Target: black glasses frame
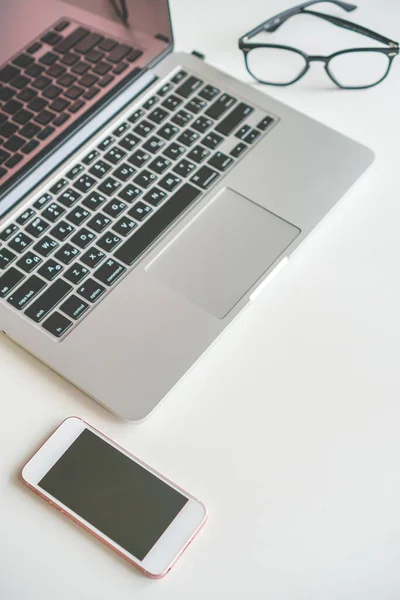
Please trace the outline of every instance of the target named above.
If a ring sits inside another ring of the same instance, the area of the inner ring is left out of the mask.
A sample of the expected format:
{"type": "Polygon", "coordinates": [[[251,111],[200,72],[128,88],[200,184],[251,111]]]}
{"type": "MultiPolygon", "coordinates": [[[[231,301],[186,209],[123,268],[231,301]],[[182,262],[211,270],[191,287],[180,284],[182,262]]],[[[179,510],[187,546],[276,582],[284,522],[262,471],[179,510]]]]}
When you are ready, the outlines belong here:
{"type": "Polygon", "coordinates": [[[239,48],[243,52],[247,71],[254,79],[260,83],[282,87],[290,85],[301,79],[309,69],[312,62],[323,62],[325,70],[330,79],[339,87],[343,89],[366,89],[377,85],[386,78],[391,68],[393,60],[400,52],[398,43],[353,22],[323,13],[304,9],[311,5],[322,2],[330,2],[342,8],[348,12],[355,10],[358,6],[338,0],[310,0],[268,19],[241,37],[238,42],[239,48]],[[298,14],[309,14],[323,19],[338,26],[364,35],[389,46],[388,48],[376,47],[369,47],[353,48],[339,51],[327,56],[317,55],[309,55],[297,48],[285,45],[252,42],[248,41],[261,32],[275,32],[286,20],[298,14]],[[376,52],[384,54],[388,57],[388,66],[386,72],[380,80],[372,84],[363,86],[344,86],[335,77],[329,67],[329,62],[334,58],[340,55],[353,53],[355,52],[376,52]],[[251,72],[248,61],[249,52],[256,48],[272,48],[292,51],[302,56],[305,61],[305,66],[302,72],[290,82],[278,83],[261,80],[251,72]]]}

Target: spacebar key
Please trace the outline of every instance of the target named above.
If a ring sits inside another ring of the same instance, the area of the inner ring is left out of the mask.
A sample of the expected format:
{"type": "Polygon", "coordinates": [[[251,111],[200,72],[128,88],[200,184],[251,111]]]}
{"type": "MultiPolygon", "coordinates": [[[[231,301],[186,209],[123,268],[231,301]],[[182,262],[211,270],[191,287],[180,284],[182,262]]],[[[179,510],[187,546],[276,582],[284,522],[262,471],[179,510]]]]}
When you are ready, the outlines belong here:
{"type": "Polygon", "coordinates": [[[163,232],[184,211],[200,196],[202,192],[189,184],[184,184],[175,194],[171,196],[161,208],[146,222],[121,246],[114,252],[115,257],[125,264],[130,266],[163,232]]]}

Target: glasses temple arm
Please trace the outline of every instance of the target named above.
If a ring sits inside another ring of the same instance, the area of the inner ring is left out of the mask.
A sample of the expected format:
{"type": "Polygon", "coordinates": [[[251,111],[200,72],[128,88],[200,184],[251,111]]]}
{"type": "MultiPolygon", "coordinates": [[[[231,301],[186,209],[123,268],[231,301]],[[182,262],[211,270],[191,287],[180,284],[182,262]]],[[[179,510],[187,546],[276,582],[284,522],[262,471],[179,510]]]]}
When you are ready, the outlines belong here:
{"type": "Polygon", "coordinates": [[[398,45],[397,43],[383,36],[364,27],[349,21],[337,17],[314,11],[306,10],[302,12],[305,14],[311,14],[315,16],[319,17],[335,25],[367,36],[380,42],[389,45],[398,45]]]}
{"type": "Polygon", "coordinates": [[[357,8],[357,6],[340,0],[309,0],[301,4],[276,15],[276,16],[270,18],[254,28],[240,38],[239,43],[245,38],[250,39],[262,31],[274,32],[289,18],[304,11],[305,8],[316,3],[326,2],[330,2],[340,7],[349,12],[357,8]]]}

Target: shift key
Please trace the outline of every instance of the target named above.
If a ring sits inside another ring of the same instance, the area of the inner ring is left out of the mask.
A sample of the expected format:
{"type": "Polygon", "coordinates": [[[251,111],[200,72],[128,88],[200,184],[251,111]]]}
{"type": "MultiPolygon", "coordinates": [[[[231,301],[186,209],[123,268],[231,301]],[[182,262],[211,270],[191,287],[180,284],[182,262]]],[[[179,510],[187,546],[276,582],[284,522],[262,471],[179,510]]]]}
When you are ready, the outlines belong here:
{"type": "Polygon", "coordinates": [[[8,298],[8,302],[13,306],[19,310],[22,310],[26,304],[32,300],[45,286],[45,282],[35,275],[33,275],[27,280],[8,298]]]}
{"type": "Polygon", "coordinates": [[[35,322],[41,322],[49,313],[54,308],[59,304],[72,289],[72,286],[61,279],[57,279],[24,313],[35,322]]]}

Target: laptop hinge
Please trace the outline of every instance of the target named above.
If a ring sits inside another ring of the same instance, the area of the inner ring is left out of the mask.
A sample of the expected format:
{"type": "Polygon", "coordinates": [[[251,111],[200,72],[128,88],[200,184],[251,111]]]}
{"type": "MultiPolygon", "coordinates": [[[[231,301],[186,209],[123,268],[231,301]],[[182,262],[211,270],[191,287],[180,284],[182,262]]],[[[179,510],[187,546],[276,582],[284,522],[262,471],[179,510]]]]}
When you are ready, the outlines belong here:
{"type": "Polygon", "coordinates": [[[191,54],[202,60],[206,59],[205,58],[205,55],[202,53],[196,50],[192,50],[191,54]]]}

